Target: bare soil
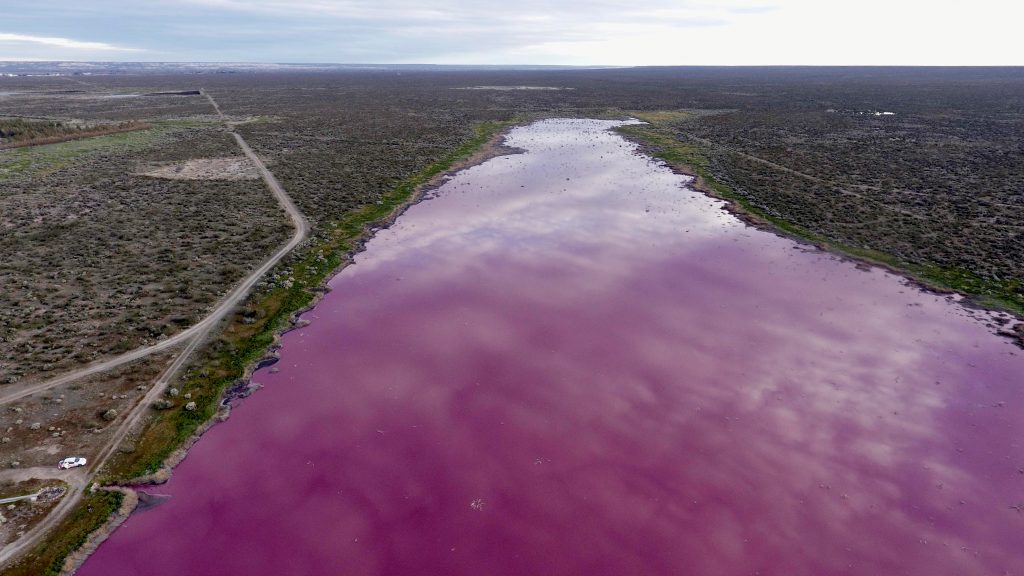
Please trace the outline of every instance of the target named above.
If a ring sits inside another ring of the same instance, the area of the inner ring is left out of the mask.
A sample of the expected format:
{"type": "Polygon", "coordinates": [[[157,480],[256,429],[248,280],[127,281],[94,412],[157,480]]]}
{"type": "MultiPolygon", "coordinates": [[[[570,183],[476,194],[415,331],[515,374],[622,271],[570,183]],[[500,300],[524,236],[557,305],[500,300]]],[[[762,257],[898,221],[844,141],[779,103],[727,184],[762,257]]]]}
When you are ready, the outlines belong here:
{"type": "MultiPolygon", "coordinates": [[[[38,393],[0,407],[0,468],[23,468],[37,466],[55,466],[61,458],[72,455],[94,458],[100,447],[106,443],[125,415],[143,396],[153,380],[170,361],[173,353],[165,352],[127,365],[108,373],[97,375],[38,393]]],[[[132,449],[130,441],[121,448],[132,449]]]]}
{"type": "Polygon", "coordinates": [[[45,518],[47,513],[56,505],[66,492],[66,486],[61,480],[31,480],[19,482],[5,482],[0,485],[0,492],[6,497],[31,494],[42,491],[42,495],[34,500],[24,500],[0,506],[0,547],[14,540],[20,535],[45,518]]]}
{"type": "Polygon", "coordinates": [[[244,156],[236,157],[192,159],[187,161],[161,166],[151,167],[139,173],[144,176],[176,180],[242,180],[259,179],[259,174],[255,166],[244,156]]]}

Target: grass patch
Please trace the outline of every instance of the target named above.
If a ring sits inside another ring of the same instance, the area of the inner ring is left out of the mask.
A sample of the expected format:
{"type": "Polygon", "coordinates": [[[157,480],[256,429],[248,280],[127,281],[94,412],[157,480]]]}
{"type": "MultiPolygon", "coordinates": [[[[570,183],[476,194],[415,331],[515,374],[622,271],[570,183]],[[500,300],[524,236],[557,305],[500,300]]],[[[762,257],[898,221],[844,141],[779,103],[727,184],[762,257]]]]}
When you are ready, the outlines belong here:
{"type": "Polygon", "coordinates": [[[650,154],[697,177],[697,187],[730,202],[744,212],[786,234],[853,258],[889,268],[904,274],[928,286],[941,290],[952,290],[967,295],[978,305],[988,308],[1006,310],[1024,317],[1024,293],[1019,281],[999,281],[983,278],[965,269],[909,262],[887,253],[842,243],[768,213],[717,180],[711,172],[706,154],[698,145],[680,141],[673,129],[673,125],[697,117],[686,112],[642,112],[633,115],[649,124],[625,126],[616,129],[623,135],[644,145],[650,154]]]}
{"type": "Polygon", "coordinates": [[[85,543],[91,533],[103,526],[120,506],[124,496],[119,492],[98,491],[85,494],[81,502],[60,524],[50,531],[49,536],[27,553],[16,563],[8,567],[4,572],[5,576],[58,576],[61,572],[65,558],[85,543]]]}
{"type": "Polygon", "coordinates": [[[141,149],[151,145],[160,137],[166,134],[170,126],[118,133],[50,144],[4,150],[0,151],[0,182],[18,176],[39,176],[54,172],[72,163],[80,157],[87,154],[141,149]]]}
{"type": "Polygon", "coordinates": [[[182,393],[188,392],[197,406],[193,411],[184,411],[180,400],[172,408],[157,412],[157,417],[137,441],[135,450],[127,454],[119,454],[110,460],[104,471],[102,482],[122,481],[155,472],[172,452],[193,436],[199,427],[216,415],[224,391],[244,375],[245,369],[264,356],[277,331],[284,327],[294,313],[309,306],[316,296],[315,290],[356,250],[370,226],[383,223],[412,198],[415,190],[469,156],[502,130],[515,122],[488,122],[477,125],[473,137],[422,170],[402,182],[382,197],[377,203],[365,205],[350,212],[326,227],[328,231],[310,242],[288,266],[286,287],[281,286],[253,297],[237,311],[222,334],[207,347],[206,358],[199,367],[189,371],[180,386],[182,393]]]}
{"type": "Polygon", "coordinates": [[[69,125],[54,121],[42,122],[17,119],[8,121],[0,120],[0,150],[45,145],[89,138],[99,136],[150,129],[150,125],[142,122],[130,121],[113,124],[89,127],[69,125]]]}

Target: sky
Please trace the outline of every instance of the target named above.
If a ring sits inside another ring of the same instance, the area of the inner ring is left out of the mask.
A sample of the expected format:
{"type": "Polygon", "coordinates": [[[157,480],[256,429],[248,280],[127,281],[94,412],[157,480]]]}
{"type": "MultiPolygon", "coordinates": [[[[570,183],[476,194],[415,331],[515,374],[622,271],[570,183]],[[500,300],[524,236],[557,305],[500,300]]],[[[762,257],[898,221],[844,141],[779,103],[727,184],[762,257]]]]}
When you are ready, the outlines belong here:
{"type": "Polygon", "coordinates": [[[1011,0],[853,0],[337,0],[0,0],[0,60],[157,61],[194,62],[515,64],[610,65],[1024,65],[1024,49],[1018,27],[1024,19],[1024,3],[1011,0]]]}

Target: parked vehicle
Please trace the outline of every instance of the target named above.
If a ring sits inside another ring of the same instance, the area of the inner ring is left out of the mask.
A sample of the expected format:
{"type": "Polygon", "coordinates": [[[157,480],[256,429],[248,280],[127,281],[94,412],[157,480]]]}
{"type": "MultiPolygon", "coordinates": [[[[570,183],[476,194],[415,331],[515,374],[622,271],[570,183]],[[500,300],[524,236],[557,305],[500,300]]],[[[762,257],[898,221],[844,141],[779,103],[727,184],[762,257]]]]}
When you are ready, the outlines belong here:
{"type": "Polygon", "coordinates": [[[63,469],[68,469],[76,467],[84,466],[87,462],[86,458],[82,457],[68,457],[58,462],[58,468],[63,469]]]}

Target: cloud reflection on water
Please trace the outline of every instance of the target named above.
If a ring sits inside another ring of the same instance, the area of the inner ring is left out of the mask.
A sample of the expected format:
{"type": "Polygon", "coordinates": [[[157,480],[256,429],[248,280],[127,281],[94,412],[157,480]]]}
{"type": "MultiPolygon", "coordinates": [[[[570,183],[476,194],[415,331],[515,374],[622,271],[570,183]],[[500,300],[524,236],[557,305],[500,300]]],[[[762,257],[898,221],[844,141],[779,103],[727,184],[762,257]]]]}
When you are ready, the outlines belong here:
{"type": "Polygon", "coordinates": [[[82,571],[107,576],[148,554],[171,574],[202,563],[231,573],[243,565],[253,574],[325,573],[382,574],[744,574],[993,574],[1024,569],[1021,517],[1009,509],[1024,489],[1020,377],[1024,364],[1012,347],[942,298],[910,288],[888,273],[868,270],[747,227],[603,130],[610,122],[548,121],[514,132],[510,143],[532,151],[466,170],[367,244],[367,251],[333,281],[312,325],[285,336],[280,373],[256,375],[266,386],[200,443],[167,488],[183,497],[131,519],[82,571]],[[241,550],[254,558],[202,554],[195,533],[217,550],[241,550]],[[199,556],[182,560],[173,551],[185,549],[199,556]]]}

